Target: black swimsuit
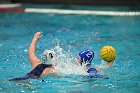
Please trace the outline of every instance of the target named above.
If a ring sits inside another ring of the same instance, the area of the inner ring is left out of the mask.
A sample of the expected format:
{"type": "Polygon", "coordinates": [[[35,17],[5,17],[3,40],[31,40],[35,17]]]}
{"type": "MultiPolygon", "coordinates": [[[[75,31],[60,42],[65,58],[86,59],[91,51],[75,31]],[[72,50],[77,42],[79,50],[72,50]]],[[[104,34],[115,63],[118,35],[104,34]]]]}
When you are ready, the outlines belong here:
{"type": "Polygon", "coordinates": [[[41,64],[37,65],[30,73],[27,73],[27,75],[23,77],[10,79],[9,81],[16,81],[25,80],[30,78],[35,79],[39,78],[43,72],[45,68],[52,67],[52,65],[50,64],[41,64]]]}

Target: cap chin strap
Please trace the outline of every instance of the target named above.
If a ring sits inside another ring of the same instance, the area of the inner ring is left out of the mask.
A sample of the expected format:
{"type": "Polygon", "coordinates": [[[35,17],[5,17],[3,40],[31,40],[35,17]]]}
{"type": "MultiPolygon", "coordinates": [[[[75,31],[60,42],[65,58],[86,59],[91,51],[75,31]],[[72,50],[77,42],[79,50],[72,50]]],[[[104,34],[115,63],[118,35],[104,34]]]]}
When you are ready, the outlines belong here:
{"type": "Polygon", "coordinates": [[[84,68],[86,71],[89,65],[90,67],[90,64],[86,63],[84,63],[81,65],[83,69],[84,68]]]}
{"type": "Polygon", "coordinates": [[[81,65],[85,64],[83,65],[90,65],[93,58],[92,58],[88,61],[84,61],[84,57],[80,63],[81,65]]]}
{"type": "Polygon", "coordinates": [[[57,65],[56,60],[56,58],[49,58],[47,57],[45,61],[42,62],[45,64],[50,64],[54,66],[56,66],[57,65]]]}
{"type": "Polygon", "coordinates": [[[49,60],[45,63],[49,64],[53,64],[51,65],[55,66],[57,65],[56,59],[54,58],[49,60]]]}

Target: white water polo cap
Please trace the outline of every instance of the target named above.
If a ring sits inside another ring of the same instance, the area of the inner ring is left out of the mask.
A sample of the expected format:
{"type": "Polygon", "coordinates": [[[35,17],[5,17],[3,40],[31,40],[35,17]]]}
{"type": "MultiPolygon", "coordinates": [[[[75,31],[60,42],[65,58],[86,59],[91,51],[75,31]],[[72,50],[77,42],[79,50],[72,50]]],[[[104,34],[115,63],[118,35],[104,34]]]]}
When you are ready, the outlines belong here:
{"type": "Polygon", "coordinates": [[[55,52],[51,50],[45,50],[41,56],[41,59],[43,63],[49,64],[56,65],[56,59],[55,52]]]}

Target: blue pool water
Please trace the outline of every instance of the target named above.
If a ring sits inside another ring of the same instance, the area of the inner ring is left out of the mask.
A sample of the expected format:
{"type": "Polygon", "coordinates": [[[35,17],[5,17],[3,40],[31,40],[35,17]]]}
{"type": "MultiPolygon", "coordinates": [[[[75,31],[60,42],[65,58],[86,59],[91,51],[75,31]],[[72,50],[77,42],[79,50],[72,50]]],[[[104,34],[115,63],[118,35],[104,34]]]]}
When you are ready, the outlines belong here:
{"type": "Polygon", "coordinates": [[[0,13],[0,75],[0,93],[18,93],[22,92],[29,93],[86,93],[138,93],[140,90],[140,72],[139,74],[140,66],[140,61],[139,63],[140,55],[140,16],[129,17],[125,16],[120,17],[118,16],[108,16],[86,15],[74,15],[48,14],[26,13],[0,13]],[[115,62],[113,66],[107,74],[108,74],[110,78],[106,80],[107,79],[88,79],[84,78],[80,75],[75,75],[75,73],[67,74],[69,71],[74,72],[72,68],[70,69],[66,69],[67,73],[65,72],[63,76],[58,77],[54,76],[49,76],[43,77],[44,81],[42,83],[42,79],[36,80],[31,79],[26,81],[18,82],[11,82],[7,80],[11,78],[23,76],[31,70],[31,66],[29,62],[28,55],[28,48],[35,32],[40,31],[44,33],[48,33],[38,41],[37,45],[37,49],[36,53],[39,58],[43,51],[47,49],[53,49],[58,46],[66,53],[72,56],[72,58],[77,55],[77,53],[83,49],[91,49],[95,51],[95,57],[93,61],[93,66],[96,64],[100,64],[101,60],[99,53],[100,49],[105,45],[110,45],[115,48],[117,53],[117,57],[115,62]]]}

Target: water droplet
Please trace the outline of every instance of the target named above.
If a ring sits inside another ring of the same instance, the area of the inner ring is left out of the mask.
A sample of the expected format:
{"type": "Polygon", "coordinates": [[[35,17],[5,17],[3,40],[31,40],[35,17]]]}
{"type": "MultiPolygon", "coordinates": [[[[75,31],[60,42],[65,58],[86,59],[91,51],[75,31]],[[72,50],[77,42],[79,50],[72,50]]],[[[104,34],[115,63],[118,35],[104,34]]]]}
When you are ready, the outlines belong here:
{"type": "Polygon", "coordinates": [[[0,44],[0,48],[1,47],[4,45],[0,44]]]}
{"type": "Polygon", "coordinates": [[[27,52],[29,50],[25,49],[24,48],[24,52],[27,52]]]}
{"type": "Polygon", "coordinates": [[[21,90],[21,92],[26,92],[23,90],[21,90]]]}

